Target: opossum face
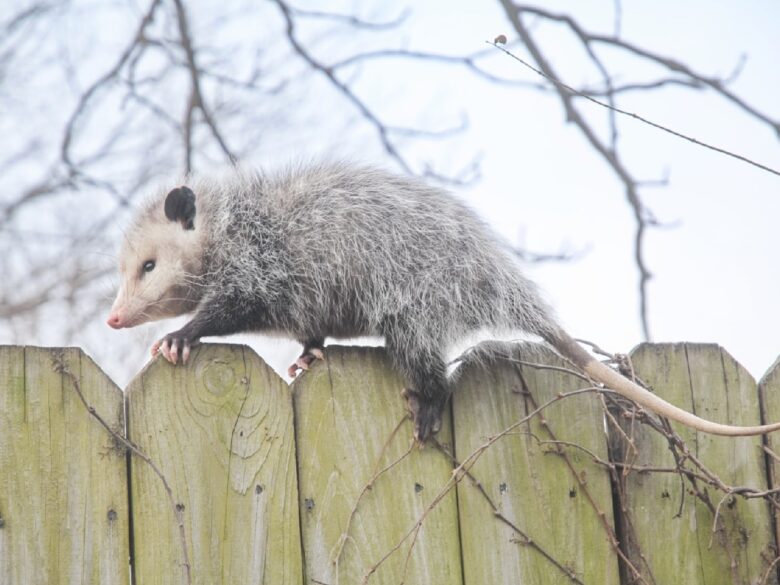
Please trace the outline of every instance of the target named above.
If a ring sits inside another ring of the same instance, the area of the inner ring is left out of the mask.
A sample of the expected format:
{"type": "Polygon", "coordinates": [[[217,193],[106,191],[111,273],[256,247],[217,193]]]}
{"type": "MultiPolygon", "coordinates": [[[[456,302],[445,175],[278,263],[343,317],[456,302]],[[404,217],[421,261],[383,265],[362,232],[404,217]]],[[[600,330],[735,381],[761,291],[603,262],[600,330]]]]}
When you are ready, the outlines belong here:
{"type": "Polygon", "coordinates": [[[146,211],[127,234],[120,253],[119,269],[120,273],[120,288],[107,321],[108,325],[116,329],[135,326],[146,322],[180,315],[194,310],[200,298],[198,279],[201,275],[203,247],[202,228],[196,228],[195,215],[195,194],[185,186],[173,190],[167,196],[164,203],[146,211]]]}

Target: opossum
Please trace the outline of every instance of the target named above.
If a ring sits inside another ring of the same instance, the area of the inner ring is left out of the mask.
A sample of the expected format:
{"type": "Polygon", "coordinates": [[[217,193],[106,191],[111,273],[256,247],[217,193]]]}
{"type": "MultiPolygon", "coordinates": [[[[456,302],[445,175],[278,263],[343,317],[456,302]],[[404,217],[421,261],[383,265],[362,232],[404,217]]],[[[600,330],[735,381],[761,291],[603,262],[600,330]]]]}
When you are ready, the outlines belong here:
{"type": "Polygon", "coordinates": [[[195,312],[186,326],[161,338],[151,349],[174,364],[188,360],[191,347],[202,337],[252,331],[285,334],[303,343],[303,352],[290,369],[291,376],[321,357],[325,337],[382,336],[392,359],[409,383],[403,392],[414,420],[414,436],[421,443],[438,431],[450,388],[446,372],[445,350],[476,330],[520,331],[540,337],[594,379],[656,413],[702,431],[723,435],[756,435],[780,429],[780,424],[739,427],[704,420],[659,398],[592,357],[561,326],[533,283],[522,274],[515,254],[475,213],[447,192],[416,179],[364,166],[341,163],[296,165],[276,174],[236,170],[219,179],[194,178],[185,186],[159,191],[140,209],[126,233],[119,257],[121,284],[107,322],[112,328],[132,327],[148,321],[195,312]]]}

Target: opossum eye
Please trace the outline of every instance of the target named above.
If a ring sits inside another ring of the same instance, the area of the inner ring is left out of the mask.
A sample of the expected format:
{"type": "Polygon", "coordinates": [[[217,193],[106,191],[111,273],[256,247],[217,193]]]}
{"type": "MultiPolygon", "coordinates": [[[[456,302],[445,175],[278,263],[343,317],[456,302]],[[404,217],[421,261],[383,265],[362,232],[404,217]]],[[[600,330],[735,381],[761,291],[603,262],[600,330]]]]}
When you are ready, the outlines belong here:
{"type": "Polygon", "coordinates": [[[146,273],[151,272],[155,267],[155,261],[153,260],[148,260],[143,263],[142,268],[143,272],[146,273]]]}

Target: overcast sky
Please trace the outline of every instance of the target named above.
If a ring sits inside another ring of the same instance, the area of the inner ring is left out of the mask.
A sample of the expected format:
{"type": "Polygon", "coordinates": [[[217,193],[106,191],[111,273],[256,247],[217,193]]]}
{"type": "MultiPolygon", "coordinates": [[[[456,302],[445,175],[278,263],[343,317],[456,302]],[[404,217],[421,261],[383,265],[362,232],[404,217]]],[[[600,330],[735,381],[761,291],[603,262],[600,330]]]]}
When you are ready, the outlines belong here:
{"type": "MultiPolygon", "coordinates": [[[[405,151],[411,160],[433,162],[441,172],[455,172],[478,154],[481,161],[481,181],[456,193],[508,240],[536,252],[581,251],[575,262],[529,266],[528,273],[539,283],[569,332],[617,352],[626,352],[642,340],[638,311],[637,270],[633,262],[633,220],[622,187],[573,125],[567,125],[557,96],[492,84],[479,79],[462,68],[389,59],[354,71],[353,88],[392,121],[436,129],[456,125],[467,114],[468,130],[445,141],[407,141],[405,151]]],[[[721,344],[758,379],[780,354],[780,323],[776,306],[780,274],[776,255],[780,245],[780,178],[681,140],[625,117],[620,120],[620,144],[626,165],[640,178],[650,181],[668,177],[668,186],[643,189],[644,201],[666,228],[650,231],[646,244],[647,263],[654,276],[649,288],[650,329],[654,341],[697,341],[721,344]]],[[[769,117],[780,120],[779,3],[759,0],[737,3],[693,1],[622,2],[621,23],[622,38],[683,62],[706,75],[728,76],[744,54],[748,59],[731,89],[769,117]]],[[[780,169],[780,142],[777,134],[711,93],[672,88],[620,97],[619,106],[669,127],[780,169]]],[[[400,32],[385,33],[386,44],[458,56],[488,49],[485,41],[506,33],[512,50],[522,55],[498,2],[433,1],[408,4],[412,12],[400,32]]],[[[301,105],[306,126],[284,128],[286,133],[304,132],[313,138],[304,149],[281,142],[244,162],[272,168],[292,159],[324,156],[357,159],[393,167],[377,143],[374,130],[360,125],[350,106],[315,81],[306,88],[323,94],[301,105]]],[[[116,333],[99,323],[76,339],[122,385],[144,363],[150,342],[179,325],[169,322],[116,333]],[[121,336],[139,349],[129,355],[110,353],[111,340],[121,336]]],[[[540,26],[533,31],[562,77],[571,84],[597,83],[599,74],[582,60],[571,37],[552,27],[540,26]]],[[[570,13],[592,31],[613,32],[616,2],[540,2],[546,9],[570,13]]],[[[300,349],[296,344],[243,336],[277,371],[283,371],[300,349]]],[[[296,3],[299,7],[356,11],[367,17],[389,17],[402,11],[400,3],[296,3]]],[[[617,54],[603,54],[623,80],[653,80],[659,71],[617,54]]],[[[540,78],[498,51],[484,63],[495,74],[537,82],[540,78]]],[[[326,38],[315,45],[324,58],[356,50],[355,44],[326,38]]],[[[211,2],[188,2],[195,28],[211,2]]],[[[1,341],[59,344],[54,333],[49,338],[5,339],[1,341]]],[[[604,122],[605,113],[596,105],[584,107],[590,120],[604,122]]],[[[301,25],[301,36],[316,38],[320,29],[301,25]]],[[[248,32],[258,25],[247,18],[248,32]]],[[[120,109],[103,115],[122,116],[120,109]]],[[[105,281],[110,291],[116,278],[105,281]]]]}
{"type": "MultiPolygon", "coordinates": [[[[439,148],[446,153],[435,158],[455,169],[477,151],[482,154],[482,181],[458,193],[507,239],[537,252],[584,251],[577,262],[528,267],[573,335],[595,341],[611,351],[626,352],[643,339],[638,315],[637,270],[633,262],[633,222],[623,189],[574,127],[566,124],[557,97],[492,85],[457,70],[387,61],[385,67],[398,67],[397,78],[385,69],[363,72],[355,87],[371,99],[396,102],[400,119],[421,100],[433,102],[427,122],[444,127],[456,123],[462,110],[469,115],[469,131],[439,148]],[[387,78],[406,79],[403,85],[388,88],[387,78]]],[[[776,259],[780,244],[780,178],[706,150],[629,119],[620,120],[621,141],[629,168],[648,181],[669,176],[668,186],[644,190],[645,202],[669,228],[650,231],[646,244],[648,266],[655,276],[649,288],[650,330],[654,341],[695,341],[721,344],[759,379],[780,353],[780,320],[776,306],[780,284],[780,265],[776,259]]],[[[732,90],[776,119],[780,119],[780,70],[775,59],[780,52],[780,5],[771,2],[721,3],[695,2],[623,3],[622,30],[624,38],[686,63],[705,74],[727,76],[745,54],[748,59],[732,90]]],[[[626,95],[618,105],[684,133],[780,169],[780,141],[772,131],[739,112],[722,99],[699,92],[670,89],[645,95],[626,95]]],[[[498,33],[514,38],[498,5],[487,2],[416,2],[405,36],[407,48],[457,54],[483,50],[498,33]]],[[[546,2],[540,5],[577,16],[583,25],[609,33],[613,28],[612,2],[576,2],[546,2]]],[[[596,72],[583,66],[570,38],[561,36],[560,51],[552,52],[553,64],[573,83],[598,81],[596,72]]],[[[537,76],[502,54],[489,62],[494,73],[536,81],[537,76]]],[[[625,80],[654,80],[658,69],[638,67],[637,60],[614,59],[623,66],[625,80]]],[[[364,148],[343,139],[334,148],[349,155],[379,161],[380,151],[367,156],[364,148]]],[[[586,109],[595,121],[604,115],[596,105],[586,109]]],[[[555,38],[559,31],[542,28],[535,33],[555,38]]],[[[333,153],[333,142],[316,146],[325,153],[333,153]]]]}
{"type": "MultiPolygon", "coordinates": [[[[477,148],[483,155],[483,180],[461,194],[505,237],[534,251],[579,250],[587,252],[578,262],[529,268],[572,334],[596,341],[612,351],[627,351],[642,339],[638,316],[637,271],[633,263],[633,222],[622,187],[573,126],[564,124],[563,110],[555,97],[478,82],[467,83],[451,77],[418,80],[420,89],[438,97],[432,116],[455,115],[465,103],[472,130],[457,144],[460,154],[477,148]]],[[[620,120],[621,142],[627,166],[641,178],[651,180],[669,176],[669,186],[644,190],[644,198],[658,219],[670,227],[651,231],[647,239],[647,262],[655,276],[649,288],[650,328],[654,341],[696,341],[722,344],[755,376],[760,378],[780,353],[780,320],[776,306],[780,280],[777,252],[780,247],[780,178],[683,141],[629,119],[620,120]]],[[[718,3],[694,2],[622,3],[622,33],[625,39],[686,63],[705,74],[727,76],[745,54],[748,61],[731,89],[775,119],[780,119],[780,70],[775,59],[780,52],[780,5],[770,2],[718,3]]],[[[703,93],[672,89],[646,94],[626,95],[619,103],[623,108],[698,138],[780,169],[779,136],[738,111],[722,99],[703,93]]],[[[514,38],[500,10],[489,3],[455,3],[451,11],[438,2],[415,6],[415,26],[408,42],[414,48],[452,52],[482,49],[498,32],[514,38]]],[[[576,57],[571,39],[552,29],[536,29],[537,38],[560,39],[560,50],[549,51],[554,65],[569,83],[597,82],[597,74],[576,57]]],[[[613,2],[544,2],[546,8],[572,13],[586,26],[609,34],[614,23],[613,2]]],[[[625,80],[652,80],[658,71],[631,60],[615,58],[625,80]]],[[[490,70],[536,81],[536,75],[500,54],[490,70]]],[[[604,115],[596,105],[586,109],[595,121],[604,115]]]]}

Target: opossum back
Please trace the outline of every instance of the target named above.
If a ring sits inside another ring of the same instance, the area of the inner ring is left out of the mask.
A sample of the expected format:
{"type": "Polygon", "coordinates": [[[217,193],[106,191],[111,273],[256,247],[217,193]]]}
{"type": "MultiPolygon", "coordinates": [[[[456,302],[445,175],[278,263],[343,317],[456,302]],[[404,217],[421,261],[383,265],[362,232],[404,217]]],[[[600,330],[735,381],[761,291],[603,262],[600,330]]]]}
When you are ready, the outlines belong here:
{"type": "Polygon", "coordinates": [[[543,321],[547,320],[547,308],[540,300],[534,286],[522,276],[509,248],[467,207],[450,194],[412,178],[399,176],[376,169],[337,164],[294,169],[267,182],[265,191],[270,205],[278,211],[290,256],[296,259],[296,275],[308,288],[321,293],[323,304],[332,304],[327,291],[358,291],[358,298],[350,300],[361,304],[363,313],[369,318],[380,319],[382,314],[405,313],[411,318],[421,319],[419,327],[440,330],[435,334],[447,336],[453,327],[465,330],[485,325],[522,326],[516,319],[518,314],[532,312],[543,321]]]}
{"type": "Polygon", "coordinates": [[[301,174],[286,177],[274,183],[269,194],[280,211],[289,245],[300,246],[324,259],[344,265],[370,261],[376,263],[371,268],[390,270],[402,267],[404,275],[437,268],[443,265],[458,267],[458,251],[466,263],[473,263],[477,256],[484,259],[499,252],[498,243],[472,211],[449,194],[411,178],[398,176],[374,169],[339,165],[309,168],[301,174]]]}

